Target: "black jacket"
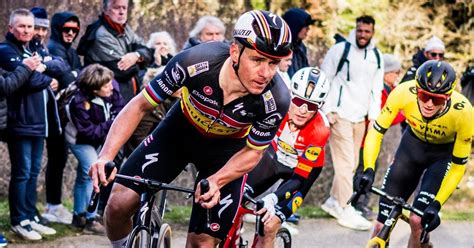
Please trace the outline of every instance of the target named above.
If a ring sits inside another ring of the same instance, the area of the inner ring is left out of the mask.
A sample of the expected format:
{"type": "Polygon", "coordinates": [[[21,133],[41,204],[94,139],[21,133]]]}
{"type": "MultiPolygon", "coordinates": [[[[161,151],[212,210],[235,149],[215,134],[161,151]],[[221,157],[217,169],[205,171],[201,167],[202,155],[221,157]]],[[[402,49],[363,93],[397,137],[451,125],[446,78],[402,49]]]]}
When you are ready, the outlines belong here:
{"type": "Polygon", "coordinates": [[[14,71],[10,73],[0,68],[0,130],[4,130],[7,125],[7,104],[6,97],[12,94],[16,91],[26,82],[27,82],[32,72],[26,65],[20,64],[14,71]]]}
{"type": "Polygon", "coordinates": [[[287,23],[290,28],[291,33],[292,37],[292,48],[293,52],[292,65],[288,68],[288,73],[290,77],[297,71],[302,68],[309,66],[307,55],[307,49],[302,40],[298,38],[298,34],[302,29],[310,24],[307,20],[311,20],[311,16],[302,9],[296,8],[292,8],[283,15],[282,17],[287,23]]]}
{"type": "Polygon", "coordinates": [[[403,78],[401,79],[401,83],[415,79],[416,74],[416,70],[417,70],[419,66],[428,60],[425,56],[424,54],[424,50],[420,49],[422,50],[420,50],[412,56],[412,60],[413,64],[407,71],[403,78]]]}
{"type": "MultiPolygon", "coordinates": [[[[47,46],[50,54],[61,58],[67,63],[70,68],[65,74],[61,83],[59,90],[67,87],[70,83],[74,81],[82,68],[82,65],[79,57],[75,49],[71,45],[71,43],[64,43],[62,36],[62,28],[66,22],[73,20],[80,26],[80,22],[78,17],[74,13],[68,12],[60,12],[53,15],[51,23],[51,34],[50,39],[47,46]]],[[[78,35],[76,35],[75,40],[78,35]]]]}
{"type": "MultiPolygon", "coordinates": [[[[9,135],[19,135],[44,137],[48,135],[50,131],[56,134],[60,132],[59,118],[53,92],[49,86],[53,77],[61,77],[64,72],[64,64],[62,61],[52,60],[45,63],[48,69],[43,73],[33,72],[28,81],[16,91],[7,98],[8,109],[7,130],[9,135]]],[[[5,42],[0,43],[0,67],[8,71],[13,71],[20,66],[23,58],[30,56],[31,52],[24,47],[11,33],[7,33],[5,42]]]]}

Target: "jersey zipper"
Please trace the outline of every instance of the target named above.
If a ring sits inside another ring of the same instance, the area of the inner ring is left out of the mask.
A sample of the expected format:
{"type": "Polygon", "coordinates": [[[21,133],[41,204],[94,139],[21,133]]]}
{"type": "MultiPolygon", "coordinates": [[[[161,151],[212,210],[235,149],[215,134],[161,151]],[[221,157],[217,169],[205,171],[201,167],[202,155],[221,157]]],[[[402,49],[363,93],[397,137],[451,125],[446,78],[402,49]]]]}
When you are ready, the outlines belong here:
{"type": "Polygon", "coordinates": [[[219,114],[218,117],[217,117],[209,124],[207,129],[206,132],[207,133],[209,133],[209,131],[212,127],[215,122],[220,119],[221,119],[222,116],[224,111],[224,106],[221,106],[223,107],[219,110],[219,114]]]}
{"type": "Polygon", "coordinates": [[[425,135],[425,141],[428,142],[427,136],[428,128],[429,120],[426,120],[425,135]]]}

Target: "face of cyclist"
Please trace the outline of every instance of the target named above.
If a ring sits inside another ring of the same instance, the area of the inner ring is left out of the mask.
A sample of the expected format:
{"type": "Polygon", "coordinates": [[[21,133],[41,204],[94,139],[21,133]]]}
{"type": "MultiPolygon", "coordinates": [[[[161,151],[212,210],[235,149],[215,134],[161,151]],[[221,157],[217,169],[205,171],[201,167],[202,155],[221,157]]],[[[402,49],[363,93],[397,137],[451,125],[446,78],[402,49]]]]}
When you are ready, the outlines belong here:
{"type": "Polygon", "coordinates": [[[428,118],[432,117],[444,109],[449,98],[449,96],[444,94],[436,94],[427,92],[421,89],[417,89],[417,98],[420,112],[423,117],[428,118]]]}
{"type": "Polygon", "coordinates": [[[9,32],[13,34],[16,39],[20,42],[24,44],[28,42],[33,38],[34,30],[34,18],[31,16],[25,16],[17,15],[15,16],[14,17],[13,22],[9,27],[9,32]]]}
{"type": "Polygon", "coordinates": [[[442,61],[444,58],[444,51],[440,49],[432,49],[429,51],[425,51],[424,53],[425,57],[429,60],[433,60],[442,61]]]}
{"type": "Polygon", "coordinates": [[[94,92],[97,96],[102,97],[108,97],[112,96],[113,92],[113,88],[112,79],[111,81],[102,86],[99,90],[95,90],[94,92]]]}
{"type": "Polygon", "coordinates": [[[292,55],[292,53],[287,57],[283,58],[280,62],[278,66],[280,71],[283,72],[287,72],[289,68],[292,64],[293,53],[292,55]]]}
{"type": "Polygon", "coordinates": [[[310,102],[308,102],[300,98],[298,99],[294,99],[298,97],[294,96],[296,97],[293,97],[291,102],[288,114],[289,115],[289,119],[296,127],[300,128],[304,126],[307,122],[311,120],[315,114],[317,112],[314,109],[315,104],[310,102]],[[314,110],[309,110],[310,108],[314,110]]]}
{"type": "Polygon", "coordinates": [[[199,38],[201,42],[220,41],[224,41],[224,35],[221,30],[217,27],[211,24],[207,24],[204,29],[200,32],[200,34],[199,38]]]}
{"type": "Polygon", "coordinates": [[[128,0],[110,0],[107,5],[105,10],[105,14],[115,23],[120,24],[122,25],[126,23],[128,16],[127,17],[128,4],[128,0]]]}
{"type": "Polygon", "coordinates": [[[356,42],[359,48],[364,48],[368,46],[369,45],[374,33],[374,28],[373,24],[369,24],[361,22],[358,22],[356,26],[356,42]]]}
{"type": "MultiPolygon", "coordinates": [[[[249,93],[256,95],[261,94],[275,74],[280,60],[275,59],[271,59],[260,54],[256,51],[252,49],[245,48],[240,58],[239,67],[238,74],[239,72],[239,78],[242,84],[249,93]]],[[[238,63],[239,56],[240,50],[238,44],[233,44],[231,47],[231,58],[234,63],[238,63]]]]}

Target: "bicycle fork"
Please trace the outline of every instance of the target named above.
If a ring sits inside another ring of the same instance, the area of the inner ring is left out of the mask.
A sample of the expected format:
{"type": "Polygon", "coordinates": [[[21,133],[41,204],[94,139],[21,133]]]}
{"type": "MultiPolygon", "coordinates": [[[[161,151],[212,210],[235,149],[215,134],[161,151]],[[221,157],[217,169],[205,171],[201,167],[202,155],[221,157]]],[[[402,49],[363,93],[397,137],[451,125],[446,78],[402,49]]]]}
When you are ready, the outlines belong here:
{"type": "Polygon", "coordinates": [[[390,212],[389,215],[383,225],[382,229],[378,232],[376,236],[369,240],[368,244],[367,244],[366,248],[377,247],[384,248],[388,246],[389,244],[389,240],[390,234],[394,227],[398,219],[402,212],[402,207],[398,205],[395,205],[390,212]]]}

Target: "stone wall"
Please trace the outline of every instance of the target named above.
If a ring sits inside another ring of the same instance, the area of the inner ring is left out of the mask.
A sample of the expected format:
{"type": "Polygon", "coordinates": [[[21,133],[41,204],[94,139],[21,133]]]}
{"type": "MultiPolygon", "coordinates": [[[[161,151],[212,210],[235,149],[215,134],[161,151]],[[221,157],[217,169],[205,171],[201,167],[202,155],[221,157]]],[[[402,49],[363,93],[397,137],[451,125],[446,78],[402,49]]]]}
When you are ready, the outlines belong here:
{"type": "MultiPolygon", "coordinates": [[[[306,204],[318,205],[328,197],[329,191],[332,183],[333,169],[331,162],[330,154],[328,154],[325,167],[305,200],[306,204]]],[[[387,131],[384,139],[383,148],[379,160],[379,168],[377,172],[375,185],[380,185],[388,164],[392,161],[394,152],[399,143],[400,135],[400,127],[397,125],[387,131]]],[[[8,186],[10,175],[10,163],[6,144],[0,141],[0,196],[6,197],[8,193],[8,186]]],[[[77,160],[70,154],[64,174],[63,199],[67,199],[72,197],[72,191],[76,173],[77,160]]],[[[38,184],[38,198],[41,203],[45,201],[45,185],[44,180],[46,160],[46,152],[43,158],[43,164],[38,184]]],[[[193,183],[192,176],[190,172],[183,171],[175,181],[176,184],[187,187],[192,187],[193,183]]],[[[171,192],[169,195],[169,199],[172,204],[189,205],[193,202],[189,199],[186,199],[184,194],[171,192]]],[[[373,196],[372,201],[376,200],[373,196]]]]}

